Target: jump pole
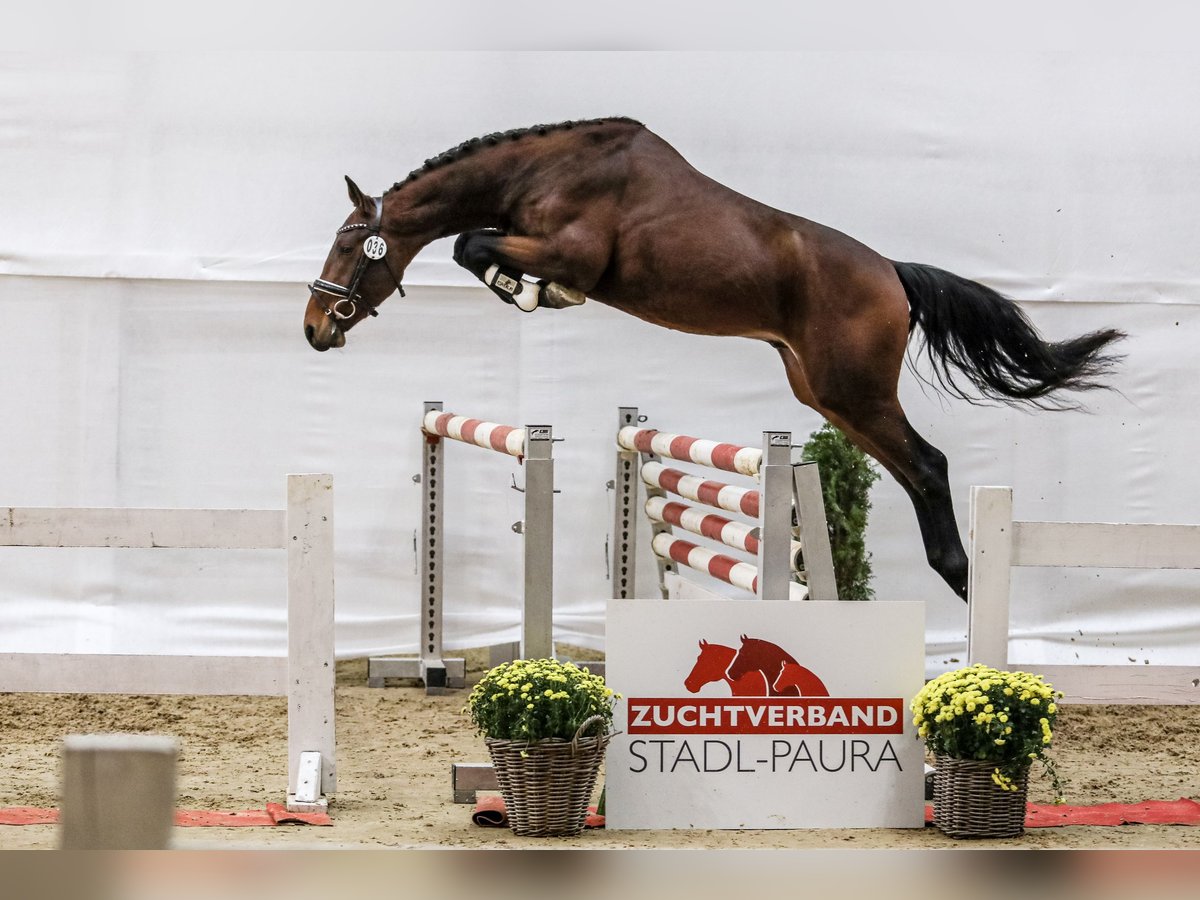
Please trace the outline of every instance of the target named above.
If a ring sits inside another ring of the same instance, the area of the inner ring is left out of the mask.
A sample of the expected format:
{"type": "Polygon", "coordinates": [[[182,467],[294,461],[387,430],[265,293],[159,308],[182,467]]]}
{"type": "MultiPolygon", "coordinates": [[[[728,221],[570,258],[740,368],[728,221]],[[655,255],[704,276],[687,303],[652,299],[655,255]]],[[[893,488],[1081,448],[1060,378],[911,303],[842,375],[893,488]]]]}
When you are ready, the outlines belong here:
{"type": "Polygon", "coordinates": [[[285,550],[287,554],[287,644],[285,654],[274,656],[210,656],[32,653],[0,653],[0,692],[183,695],[262,695],[288,698],[288,808],[293,811],[325,809],[327,797],[336,791],[333,530],[333,483],[330,475],[288,475],[286,509],[0,508],[0,547],[89,547],[134,549],[285,550]]]}
{"type": "Polygon", "coordinates": [[[422,429],[424,440],[422,471],[419,480],[422,487],[421,516],[418,543],[420,598],[420,652],[418,657],[371,657],[368,662],[368,686],[383,687],[387,678],[420,679],[430,691],[465,686],[465,661],[445,658],[443,644],[444,529],[445,510],[445,439],[453,440],[512,456],[522,461],[525,471],[524,502],[524,518],[513,525],[513,531],[523,536],[524,592],[521,639],[517,652],[527,659],[553,656],[552,622],[553,572],[553,496],[554,492],[553,437],[551,425],[530,425],[520,428],[445,413],[442,401],[426,401],[423,408],[422,429]]]}
{"type": "Polygon", "coordinates": [[[615,493],[612,557],[612,597],[632,598],[635,584],[639,481],[644,483],[660,584],[665,598],[681,564],[753,592],[762,600],[800,599],[805,589],[791,578],[803,557],[808,599],[837,599],[819,476],[815,464],[791,464],[791,432],[766,431],[759,449],[639,428],[645,420],[636,406],[618,408],[617,472],[613,485],[615,493]],[[663,466],[662,459],[672,459],[756,478],[762,487],[756,491],[663,466]],[[672,524],[756,556],[757,566],[750,566],[738,560],[679,539],[670,532],[672,524]],[[758,520],[754,528],[671,499],[670,494],[758,520]],[[793,529],[800,534],[800,541],[792,540],[793,529]]]}

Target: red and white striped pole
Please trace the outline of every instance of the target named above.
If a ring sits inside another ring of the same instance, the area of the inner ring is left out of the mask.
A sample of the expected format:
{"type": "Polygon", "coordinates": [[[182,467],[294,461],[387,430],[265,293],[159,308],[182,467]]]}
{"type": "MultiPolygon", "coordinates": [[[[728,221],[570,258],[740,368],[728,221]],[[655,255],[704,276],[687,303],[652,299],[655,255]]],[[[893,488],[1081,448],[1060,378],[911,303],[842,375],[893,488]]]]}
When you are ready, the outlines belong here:
{"type": "Polygon", "coordinates": [[[624,426],[618,432],[618,445],[625,450],[651,453],[662,457],[742,474],[753,477],[758,475],[764,452],[759,448],[747,447],[701,439],[684,435],[664,433],[651,429],[640,429],[635,426],[624,426]]]}
{"type": "Polygon", "coordinates": [[[524,428],[504,425],[434,410],[425,414],[421,428],[426,434],[448,438],[521,458],[525,457],[526,432],[524,428]]]}
{"type": "Polygon", "coordinates": [[[665,467],[660,463],[651,461],[644,464],[641,469],[643,481],[647,484],[694,501],[757,519],[760,514],[760,495],[758,491],[688,474],[677,469],[665,467]]]}
{"type": "MultiPolygon", "coordinates": [[[[690,542],[676,538],[664,532],[653,536],[652,549],[657,556],[705,573],[716,579],[757,595],[758,586],[758,568],[727,555],[719,554],[690,542]]],[[[807,597],[807,587],[795,582],[789,582],[789,599],[802,600],[807,597]]]]}
{"type": "MultiPolygon", "coordinates": [[[[677,501],[671,501],[661,497],[650,497],[645,504],[645,510],[651,521],[677,526],[687,531],[722,543],[730,547],[758,556],[760,545],[757,527],[729,519],[677,501]]],[[[802,548],[800,541],[792,541],[790,559],[792,571],[801,572],[802,548]]]]}

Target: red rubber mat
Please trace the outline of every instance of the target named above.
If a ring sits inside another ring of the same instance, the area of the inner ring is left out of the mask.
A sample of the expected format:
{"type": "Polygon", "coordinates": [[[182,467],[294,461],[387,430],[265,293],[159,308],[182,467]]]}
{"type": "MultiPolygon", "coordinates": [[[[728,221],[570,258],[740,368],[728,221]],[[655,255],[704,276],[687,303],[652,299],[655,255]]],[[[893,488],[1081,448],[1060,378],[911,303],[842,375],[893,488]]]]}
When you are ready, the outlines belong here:
{"type": "MultiPolygon", "coordinates": [[[[479,796],[476,805],[472,812],[472,821],[478,826],[495,828],[508,827],[508,818],[503,799],[500,795],[479,796]]],[[[584,825],[585,829],[605,828],[605,817],[597,814],[595,806],[589,806],[584,825]]]]}
{"type": "MultiPolygon", "coordinates": [[[[1135,803],[1114,803],[1084,806],[1028,804],[1025,827],[1032,828],[1071,826],[1110,826],[1148,824],[1167,825],[1200,825],[1200,803],[1184,798],[1174,801],[1146,801],[1135,803]]],[[[927,824],[933,821],[932,807],[927,805],[925,816],[927,824]]]]}
{"type": "MultiPolygon", "coordinates": [[[[175,811],[175,826],[180,827],[265,827],[296,824],[323,826],[329,826],[334,823],[326,813],[289,813],[282,804],[271,803],[263,810],[253,810],[229,812],[211,811],[179,810],[175,811]]],[[[0,825],[26,825],[55,824],[58,820],[58,810],[28,807],[0,808],[0,825]]]]}

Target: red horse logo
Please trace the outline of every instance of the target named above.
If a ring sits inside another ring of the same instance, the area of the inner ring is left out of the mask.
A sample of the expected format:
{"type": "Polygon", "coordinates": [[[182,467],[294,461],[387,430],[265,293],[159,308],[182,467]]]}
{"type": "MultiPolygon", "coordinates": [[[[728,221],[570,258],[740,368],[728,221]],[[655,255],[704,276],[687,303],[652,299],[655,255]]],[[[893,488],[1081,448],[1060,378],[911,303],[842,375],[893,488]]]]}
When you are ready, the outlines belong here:
{"type": "Polygon", "coordinates": [[[689,692],[696,693],[706,684],[724,680],[729,687],[733,696],[786,696],[829,697],[829,693],[822,680],[813,672],[800,664],[789,654],[776,644],[742,635],[740,649],[699,640],[700,653],[684,684],[689,692]]]}

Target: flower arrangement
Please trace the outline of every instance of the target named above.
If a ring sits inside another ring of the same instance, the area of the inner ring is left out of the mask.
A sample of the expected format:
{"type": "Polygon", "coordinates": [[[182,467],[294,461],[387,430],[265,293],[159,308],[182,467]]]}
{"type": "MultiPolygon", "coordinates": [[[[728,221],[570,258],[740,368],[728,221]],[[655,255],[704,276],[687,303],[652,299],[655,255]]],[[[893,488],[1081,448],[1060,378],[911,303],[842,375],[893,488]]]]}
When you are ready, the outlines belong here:
{"type": "Polygon", "coordinates": [[[606,733],[611,727],[614,703],[620,697],[607,687],[603,678],[573,664],[549,659],[515,660],[494,667],[471,689],[466,708],[478,732],[491,739],[521,741],[553,739],[571,740],[582,723],[594,716],[603,716],[606,733]]]}
{"type": "Polygon", "coordinates": [[[1062,696],[1039,676],[1023,672],[1002,671],[979,664],[949,672],[928,682],[912,701],[913,721],[929,750],[957,759],[996,761],[991,780],[1003,791],[1017,791],[1016,779],[1039,758],[1052,782],[1056,803],[1064,803],[1062,787],[1053,762],[1049,757],[1057,711],[1056,700],[1062,696]]]}

